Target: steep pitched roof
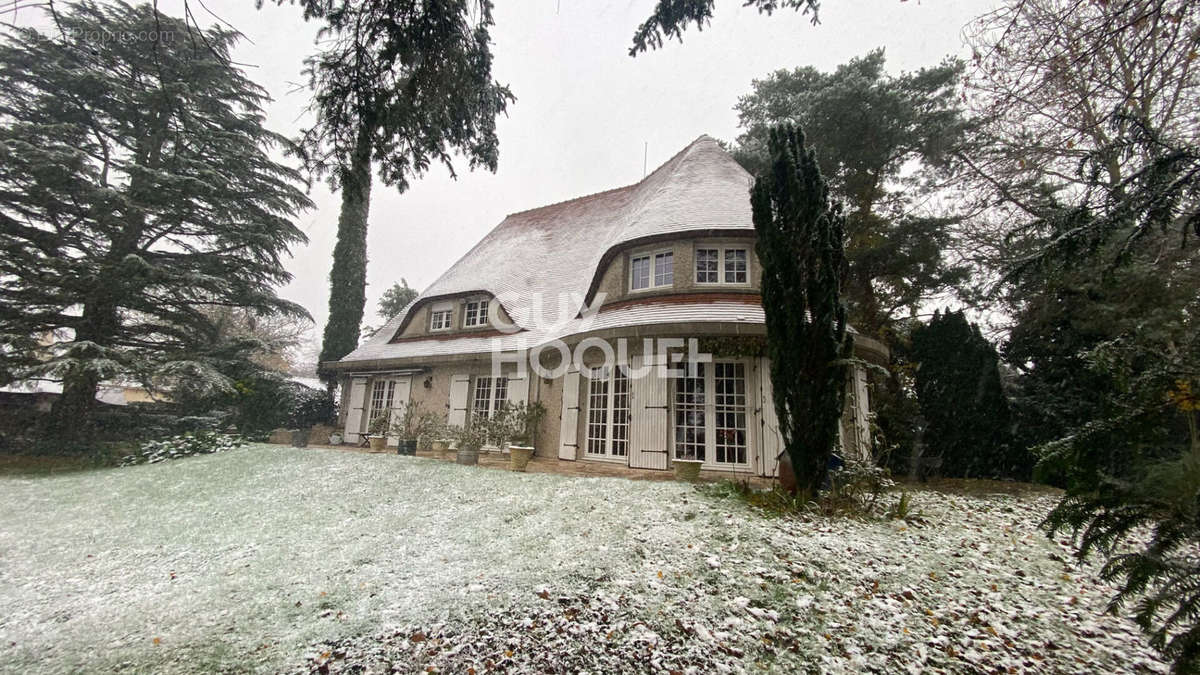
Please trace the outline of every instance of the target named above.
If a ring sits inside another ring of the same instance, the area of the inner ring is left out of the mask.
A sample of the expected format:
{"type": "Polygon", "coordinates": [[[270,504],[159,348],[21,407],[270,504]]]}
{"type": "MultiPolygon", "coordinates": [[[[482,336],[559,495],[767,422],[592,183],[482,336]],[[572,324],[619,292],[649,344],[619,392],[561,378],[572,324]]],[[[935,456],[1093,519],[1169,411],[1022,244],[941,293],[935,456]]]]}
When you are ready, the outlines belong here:
{"type": "MultiPolygon", "coordinates": [[[[342,361],[350,361],[423,355],[416,343],[390,344],[393,337],[418,307],[437,298],[484,291],[494,294],[518,325],[530,332],[524,337],[530,344],[560,336],[580,310],[607,251],[645,238],[696,231],[753,230],[748,193],[753,178],[712,138],[702,135],[641,181],[631,185],[509,215],[418,297],[408,308],[342,361]]],[[[475,346],[466,337],[459,347],[467,353],[475,346]]],[[[441,352],[455,342],[442,340],[441,352]]]]}

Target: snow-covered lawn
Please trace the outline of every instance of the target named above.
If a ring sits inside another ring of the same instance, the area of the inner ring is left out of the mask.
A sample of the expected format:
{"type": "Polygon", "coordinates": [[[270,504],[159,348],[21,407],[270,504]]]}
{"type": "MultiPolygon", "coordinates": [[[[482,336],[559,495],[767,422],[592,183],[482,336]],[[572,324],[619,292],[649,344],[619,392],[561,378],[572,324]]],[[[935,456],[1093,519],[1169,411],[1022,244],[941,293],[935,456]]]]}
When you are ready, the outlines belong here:
{"type": "Polygon", "coordinates": [[[0,670],[18,672],[136,671],[143,672],[367,670],[406,672],[615,672],[912,671],[1158,672],[1166,670],[1131,621],[1100,615],[1110,589],[1035,529],[1054,498],[1045,494],[960,496],[922,490],[912,502],[929,523],[768,519],[740,504],[672,483],[514,474],[405,457],[253,445],[243,450],[145,466],[32,478],[0,478],[0,670]]]}

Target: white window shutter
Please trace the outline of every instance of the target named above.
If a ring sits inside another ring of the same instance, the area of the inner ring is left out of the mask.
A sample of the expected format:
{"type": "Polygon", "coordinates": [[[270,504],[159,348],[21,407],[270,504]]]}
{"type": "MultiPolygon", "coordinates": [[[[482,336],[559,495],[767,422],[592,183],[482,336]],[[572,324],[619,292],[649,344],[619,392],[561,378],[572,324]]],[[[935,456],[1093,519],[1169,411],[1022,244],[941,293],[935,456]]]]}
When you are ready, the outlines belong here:
{"type": "Polygon", "coordinates": [[[507,400],[510,407],[514,407],[528,402],[529,379],[525,376],[517,374],[507,378],[507,400]]]}
{"type": "Polygon", "coordinates": [[[470,375],[453,375],[450,382],[448,423],[453,426],[462,427],[466,424],[468,397],[470,386],[470,375]]]}
{"type": "Polygon", "coordinates": [[[775,406],[773,398],[770,374],[770,360],[766,358],[759,358],[758,362],[760,399],[759,404],[759,419],[760,429],[759,438],[761,475],[771,477],[778,475],[778,456],[784,449],[783,439],[780,433],[775,406]]]}
{"type": "Polygon", "coordinates": [[[651,366],[644,376],[630,378],[631,410],[630,451],[630,466],[635,468],[668,469],[669,435],[668,380],[661,375],[655,355],[633,357],[632,369],[636,373],[645,365],[651,366]]]}
{"type": "Polygon", "coordinates": [[[357,443],[362,429],[362,421],[366,396],[367,377],[355,377],[351,380],[348,397],[346,421],[344,431],[344,439],[351,443],[357,443]]]}
{"type": "MultiPolygon", "coordinates": [[[[395,378],[396,385],[393,394],[390,419],[395,423],[405,414],[410,395],[411,387],[412,375],[395,378]]],[[[399,437],[395,435],[389,435],[386,442],[390,445],[398,445],[399,437]]]]}
{"type": "Polygon", "coordinates": [[[871,446],[870,429],[868,415],[870,409],[868,387],[866,370],[860,366],[855,366],[853,373],[855,394],[854,398],[855,406],[854,414],[856,438],[856,452],[860,460],[871,459],[871,446]]]}
{"type": "Polygon", "coordinates": [[[578,441],[577,436],[578,427],[579,408],[580,372],[571,368],[564,376],[563,383],[562,406],[560,422],[560,436],[559,459],[577,460],[578,441]]]}

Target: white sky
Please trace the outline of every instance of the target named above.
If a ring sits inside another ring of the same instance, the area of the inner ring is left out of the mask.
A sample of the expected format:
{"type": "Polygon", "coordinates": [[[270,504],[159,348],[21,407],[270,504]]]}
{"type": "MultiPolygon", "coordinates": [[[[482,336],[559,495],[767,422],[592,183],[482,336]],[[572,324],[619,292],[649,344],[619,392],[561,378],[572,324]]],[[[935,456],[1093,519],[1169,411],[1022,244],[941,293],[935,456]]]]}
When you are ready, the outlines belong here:
{"type": "MultiPolygon", "coordinates": [[[[497,173],[467,173],[464,165],[456,182],[437,167],[403,194],[376,181],[370,206],[367,325],[380,325],[373,311],[380,294],[401,276],[422,291],[507,214],[639,181],[646,144],[650,171],[702,133],[726,140],[737,136],[735,101],[750,90],[751,81],[776,69],[810,65],[826,71],[875,47],[885,47],[891,73],[935,64],[948,54],[965,55],[960,36],[963,25],[992,6],[991,0],[944,2],[888,0],[825,0],[819,26],[791,10],[763,17],[737,0],[718,0],[713,23],[702,32],[691,27],[680,42],[632,59],[627,54],[635,28],[650,14],[656,0],[499,0],[494,13],[495,78],[511,87],[518,100],[499,122],[500,164],[497,173]]],[[[248,36],[234,56],[237,61],[255,65],[246,71],[276,99],[268,109],[268,127],[291,136],[301,126],[308,93],[300,88],[302,59],[313,50],[316,25],[302,22],[298,7],[269,3],[257,12],[251,0],[204,0],[208,8],[248,36]]],[[[301,215],[298,223],[311,242],[295,251],[287,269],[296,277],[281,293],[309,309],[319,332],[327,315],[328,279],[340,199],[318,183],[310,193],[317,207],[301,215]]],[[[179,16],[183,0],[159,0],[160,11],[179,16]]],[[[193,1],[195,17],[205,26],[216,21],[193,1]]],[[[534,259],[495,264],[537,264],[534,259]]]]}

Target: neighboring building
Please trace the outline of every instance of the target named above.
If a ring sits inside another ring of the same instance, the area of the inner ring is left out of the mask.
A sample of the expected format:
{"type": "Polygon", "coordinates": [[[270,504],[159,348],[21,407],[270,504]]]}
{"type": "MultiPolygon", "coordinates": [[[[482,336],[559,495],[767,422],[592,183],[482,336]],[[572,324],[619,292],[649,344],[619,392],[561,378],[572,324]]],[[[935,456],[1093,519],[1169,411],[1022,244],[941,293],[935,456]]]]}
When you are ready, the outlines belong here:
{"type": "MultiPolygon", "coordinates": [[[[323,366],[340,374],[346,441],[358,442],[372,416],[410,401],[446,414],[450,424],[463,425],[473,415],[489,415],[505,404],[539,400],[548,410],[537,444],[537,453],[566,460],[615,462],[637,468],[668,469],[673,458],[695,452],[712,469],[775,476],[781,444],[775,421],[767,360],[760,355],[765,330],[749,198],[751,178],[711,137],[702,136],[637,184],[510,215],[395,318],[346,358],[323,366]],[[714,358],[687,375],[663,377],[657,368],[636,377],[659,347],[644,355],[643,338],[695,338],[714,358]],[[621,341],[628,345],[626,364],[636,371],[598,367],[605,359],[602,343],[618,355],[621,341]],[[516,365],[519,350],[532,350],[538,365],[559,371],[546,378],[516,365]],[[574,364],[560,353],[560,343],[576,355],[574,364]],[[497,351],[503,366],[498,376],[492,368],[497,351]]],[[[866,374],[858,367],[851,376],[843,436],[844,452],[864,455],[868,452],[866,374]]],[[[883,345],[856,335],[856,354],[876,362],[887,359],[883,345]]]]}
{"type": "MultiPolygon", "coordinates": [[[[33,401],[29,405],[42,412],[48,412],[52,407],[54,402],[62,393],[62,383],[40,380],[17,383],[0,388],[0,395],[11,401],[33,401]]],[[[122,406],[134,403],[155,403],[170,402],[170,398],[162,393],[153,393],[141,386],[116,383],[101,383],[96,394],[96,400],[105,404],[122,406]]]]}

